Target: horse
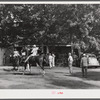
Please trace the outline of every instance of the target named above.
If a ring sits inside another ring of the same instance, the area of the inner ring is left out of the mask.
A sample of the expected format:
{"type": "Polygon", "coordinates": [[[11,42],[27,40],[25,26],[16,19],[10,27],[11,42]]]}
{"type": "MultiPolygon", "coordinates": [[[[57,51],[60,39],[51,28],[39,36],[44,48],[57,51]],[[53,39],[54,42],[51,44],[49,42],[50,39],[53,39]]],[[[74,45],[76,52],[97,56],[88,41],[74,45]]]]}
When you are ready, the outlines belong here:
{"type": "Polygon", "coordinates": [[[21,56],[20,59],[20,63],[23,67],[24,63],[24,62],[27,57],[28,56],[21,56]]]}
{"type": "Polygon", "coordinates": [[[13,70],[20,70],[18,68],[20,64],[20,56],[18,56],[10,55],[10,60],[13,66],[13,70]],[[16,67],[17,67],[17,68],[16,69],[16,67]]]}
{"type": "Polygon", "coordinates": [[[29,61],[25,62],[24,67],[24,73],[23,73],[24,75],[27,65],[29,65],[30,72],[31,72],[31,68],[33,64],[34,63],[40,67],[43,71],[43,75],[45,75],[45,72],[43,63],[46,62],[47,64],[47,59],[46,55],[42,53],[43,54],[40,54],[36,56],[32,56],[27,60],[29,61]]]}

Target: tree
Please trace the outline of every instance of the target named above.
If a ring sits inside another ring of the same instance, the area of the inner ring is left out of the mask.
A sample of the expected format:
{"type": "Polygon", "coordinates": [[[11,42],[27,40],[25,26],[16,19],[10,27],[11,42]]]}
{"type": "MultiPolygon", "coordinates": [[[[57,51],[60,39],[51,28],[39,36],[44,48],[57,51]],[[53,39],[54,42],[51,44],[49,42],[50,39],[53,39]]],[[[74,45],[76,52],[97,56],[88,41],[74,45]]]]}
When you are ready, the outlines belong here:
{"type": "Polygon", "coordinates": [[[100,40],[99,42],[100,37],[99,33],[100,31],[99,26],[100,28],[100,5],[88,4],[83,5],[81,4],[62,4],[64,5],[50,4],[14,4],[12,5],[6,4],[2,5],[1,3],[0,8],[0,42],[1,46],[5,46],[14,45],[15,43],[23,45],[36,43],[39,44],[52,44],[52,45],[56,43],[64,43],[68,44],[69,43],[78,44],[83,51],[89,51],[93,50],[95,51],[100,50],[100,40]]]}

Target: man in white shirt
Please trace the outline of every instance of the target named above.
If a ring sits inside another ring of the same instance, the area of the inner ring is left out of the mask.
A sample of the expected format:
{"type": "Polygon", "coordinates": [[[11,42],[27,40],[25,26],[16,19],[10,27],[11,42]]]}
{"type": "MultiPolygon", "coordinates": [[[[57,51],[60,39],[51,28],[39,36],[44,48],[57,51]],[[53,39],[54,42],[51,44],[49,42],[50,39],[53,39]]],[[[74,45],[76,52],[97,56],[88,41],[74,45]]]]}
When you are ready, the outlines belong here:
{"type": "Polygon", "coordinates": [[[21,55],[19,53],[15,48],[13,53],[15,53],[13,55],[14,57],[19,56],[21,55]]]}
{"type": "Polygon", "coordinates": [[[52,62],[53,58],[51,54],[50,52],[49,57],[49,65],[51,69],[53,67],[53,63],[52,62]]]}
{"type": "Polygon", "coordinates": [[[52,64],[54,68],[55,66],[55,55],[56,54],[52,53],[52,64]]]}
{"type": "Polygon", "coordinates": [[[73,58],[71,55],[71,53],[67,54],[69,55],[68,60],[69,73],[72,74],[72,70],[73,58]]]}
{"type": "Polygon", "coordinates": [[[37,45],[33,45],[33,47],[31,53],[32,53],[31,56],[36,56],[39,49],[39,48],[35,46],[37,45]]]}

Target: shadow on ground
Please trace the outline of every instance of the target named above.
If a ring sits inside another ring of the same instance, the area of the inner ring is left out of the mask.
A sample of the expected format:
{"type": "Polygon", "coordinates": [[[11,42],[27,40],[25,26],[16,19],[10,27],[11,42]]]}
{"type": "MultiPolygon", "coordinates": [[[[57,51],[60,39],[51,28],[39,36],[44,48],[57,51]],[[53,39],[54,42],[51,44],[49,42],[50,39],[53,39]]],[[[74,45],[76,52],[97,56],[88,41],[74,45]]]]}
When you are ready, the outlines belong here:
{"type": "Polygon", "coordinates": [[[52,80],[52,85],[60,86],[63,87],[73,89],[95,89],[100,88],[99,86],[92,85],[81,81],[67,80],[52,80]]]}
{"type": "Polygon", "coordinates": [[[7,69],[3,69],[3,71],[8,71],[6,72],[14,71],[14,69],[13,68],[9,68],[7,69]]]}
{"type": "MultiPolygon", "coordinates": [[[[24,72],[23,70],[17,71],[16,71],[12,69],[4,69],[2,70],[6,71],[6,76],[8,74],[19,75],[23,75],[23,71],[24,72]],[[8,73],[7,74],[7,72],[8,72],[8,73]]],[[[31,72],[31,73],[28,71],[27,70],[24,74],[25,75],[41,75],[41,73],[35,73],[31,72]]],[[[5,73],[0,73],[0,74],[5,75],[5,73]]]]}
{"type": "Polygon", "coordinates": [[[29,72],[28,71],[24,73],[22,72],[24,71],[19,72],[21,71],[14,71],[16,72],[11,72],[11,74],[16,75],[26,75],[30,76],[41,75],[41,73],[37,73],[29,72]]]}
{"type": "MultiPolygon", "coordinates": [[[[85,79],[89,80],[100,81],[100,72],[96,72],[92,71],[87,73],[87,78],[85,79]]],[[[73,77],[77,77],[82,78],[82,73],[81,72],[77,72],[72,75],[73,77]]]]}

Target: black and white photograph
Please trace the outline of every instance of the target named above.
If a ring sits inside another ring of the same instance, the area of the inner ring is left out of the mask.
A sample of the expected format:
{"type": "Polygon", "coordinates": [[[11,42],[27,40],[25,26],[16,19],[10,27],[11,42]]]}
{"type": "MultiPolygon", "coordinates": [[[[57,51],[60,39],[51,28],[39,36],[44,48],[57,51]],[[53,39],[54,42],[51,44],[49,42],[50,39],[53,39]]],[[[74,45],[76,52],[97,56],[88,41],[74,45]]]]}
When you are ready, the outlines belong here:
{"type": "MultiPolygon", "coordinates": [[[[37,4],[33,3],[27,4],[28,3],[14,4],[16,3],[11,4],[1,3],[0,6],[0,89],[19,89],[17,90],[24,89],[47,89],[45,90],[52,89],[62,89],[66,90],[68,89],[72,90],[83,89],[100,89],[100,4],[69,4],[65,3],[61,4],[52,4],[54,3],[48,4],[37,4]]],[[[57,92],[56,91],[52,91],[51,95],[58,94],[63,94],[62,90],[57,92]]]]}

